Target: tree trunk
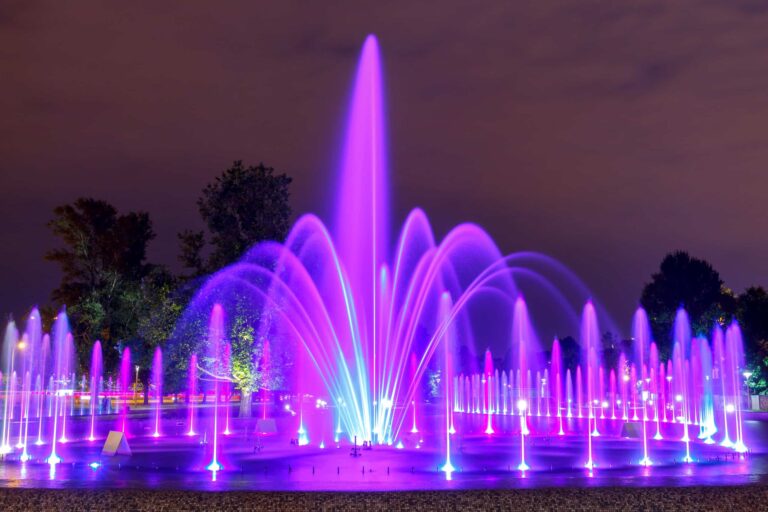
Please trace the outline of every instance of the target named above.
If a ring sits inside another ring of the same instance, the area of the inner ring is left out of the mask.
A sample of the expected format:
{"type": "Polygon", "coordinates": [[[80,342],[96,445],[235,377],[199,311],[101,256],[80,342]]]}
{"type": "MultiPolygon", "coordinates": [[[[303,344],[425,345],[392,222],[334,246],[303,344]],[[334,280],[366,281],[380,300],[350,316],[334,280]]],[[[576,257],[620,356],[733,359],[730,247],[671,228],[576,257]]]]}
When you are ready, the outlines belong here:
{"type": "Polygon", "coordinates": [[[239,414],[239,418],[250,418],[252,413],[252,391],[249,389],[241,389],[241,396],[239,414]]]}

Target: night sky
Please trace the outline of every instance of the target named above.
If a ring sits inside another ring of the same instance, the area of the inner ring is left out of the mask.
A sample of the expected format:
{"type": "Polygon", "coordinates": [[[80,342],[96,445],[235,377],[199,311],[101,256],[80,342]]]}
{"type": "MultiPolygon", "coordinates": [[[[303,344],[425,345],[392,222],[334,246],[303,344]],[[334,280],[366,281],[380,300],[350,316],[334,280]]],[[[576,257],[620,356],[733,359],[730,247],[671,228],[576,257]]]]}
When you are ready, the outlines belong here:
{"type": "Polygon", "coordinates": [[[158,236],[150,248],[151,261],[176,266],[178,230],[200,227],[195,202],[203,186],[236,159],[272,165],[294,177],[293,206],[296,213],[312,211],[327,215],[346,102],[360,46],[368,33],[377,33],[383,51],[390,127],[390,149],[395,225],[416,204],[426,209],[439,235],[462,220],[480,223],[494,236],[503,252],[537,250],[555,256],[578,273],[623,326],[627,326],[641,289],[666,252],[681,248],[710,261],[737,293],[752,284],[768,285],[768,173],[768,4],[761,1],[503,1],[493,10],[484,2],[331,2],[137,2],[2,1],[0,7],[0,312],[21,314],[31,304],[46,302],[59,277],[56,267],[42,258],[55,243],[45,227],[53,207],[86,195],[106,199],[122,210],[149,210],[158,236]]]}

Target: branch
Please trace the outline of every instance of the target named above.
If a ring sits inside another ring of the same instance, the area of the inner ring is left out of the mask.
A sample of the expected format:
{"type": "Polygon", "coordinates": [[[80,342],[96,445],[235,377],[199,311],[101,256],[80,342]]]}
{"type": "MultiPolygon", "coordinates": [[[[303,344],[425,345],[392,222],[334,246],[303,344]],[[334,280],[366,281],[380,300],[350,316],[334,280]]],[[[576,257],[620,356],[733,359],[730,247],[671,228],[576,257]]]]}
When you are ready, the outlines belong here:
{"type": "Polygon", "coordinates": [[[197,367],[198,370],[216,380],[222,380],[237,384],[237,381],[230,377],[226,376],[218,375],[206,369],[198,364],[197,367]]]}

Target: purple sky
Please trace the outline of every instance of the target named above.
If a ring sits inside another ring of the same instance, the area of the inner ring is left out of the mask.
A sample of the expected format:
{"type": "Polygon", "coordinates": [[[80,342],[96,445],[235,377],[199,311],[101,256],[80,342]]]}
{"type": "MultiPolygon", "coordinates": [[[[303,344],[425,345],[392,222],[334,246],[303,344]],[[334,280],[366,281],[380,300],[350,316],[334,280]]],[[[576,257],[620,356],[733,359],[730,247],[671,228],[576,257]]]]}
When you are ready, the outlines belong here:
{"type": "Polygon", "coordinates": [[[751,284],[768,284],[768,173],[768,7],[761,1],[546,2],[541,0],[502,2],[492,10],[487,3],[467,2],[330,2],[43,2],[27,0],[0,3],[0,311],[18,313],[35,302],[44,303],[58,280],[57,268],[41,258],[54,243],[45,226],[53,207],[84,195],[107,199],[123,210],[149,210],[159,236],[150,249],[152,261],[175,265],[177,231],[198,225],[195,201],[204,184],[234,160],[262,161],[294,176],[294,211],[326,214],[345,107],[359,47],[369,31],[377,34],[383,51],[390,127],[390,156],[396,225],[411,206],[424,206],[440,235],[459,221],[479,222],[494,236],[503,252],[538,249],[559,259],[580,274],[623,326],[628,324],[641,289],[666,252],[681,248],[710,261],[736,292],[751,284]]]}

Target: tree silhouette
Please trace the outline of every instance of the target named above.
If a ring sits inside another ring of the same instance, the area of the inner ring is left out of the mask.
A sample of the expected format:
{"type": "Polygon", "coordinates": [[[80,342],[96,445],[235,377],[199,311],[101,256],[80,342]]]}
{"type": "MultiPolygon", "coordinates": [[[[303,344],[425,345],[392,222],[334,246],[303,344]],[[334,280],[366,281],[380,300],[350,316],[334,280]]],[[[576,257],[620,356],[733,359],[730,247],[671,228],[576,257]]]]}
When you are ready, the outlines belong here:
{"type": "Polygon", "coordinates": [[[752,374],[748,380],[749,386],[754,394],[765,394],[768,390],[768,293],[763,287],[750,287],[738,297],[738,319],[743,333],[745,346],[745,357],[747,365],[752,374]]]}
{"type": "Polygon", "coordinates": [[[665,256],[661,263],[659,272],[653,274],[651,282],[645,285],[640,300],[648,315],[654,337],[662,357],[668,357],[671,352],[673,323],[678,307],[684,307],[688,313],[694,334],[709,335],[715,323],[723,324],[728,323],[735,312],[735,300],[731,292],[725,288],[718,272],[706,261],[691,257],[687,252],[679,251],[665,256]]]}
{"type": "Polygon", "coordinates": [[[288,231],[291,212],[289,201],[289,186],[292,179],[285,174],[275,174],[274,169],[261,163],[256,166],[243,167],[242,161],[235,161],[232,166],[206,186],[197,202],[200,214],[207,228],[211,252],[207,259],[202,256],[206,246],[205,232],[199,231],[185,231],[179,234],[181,248],[180,261],[195,276],[215,271],[238,260],[245,251],[258,242],[269,240],[283,241],[288,231]]]}

